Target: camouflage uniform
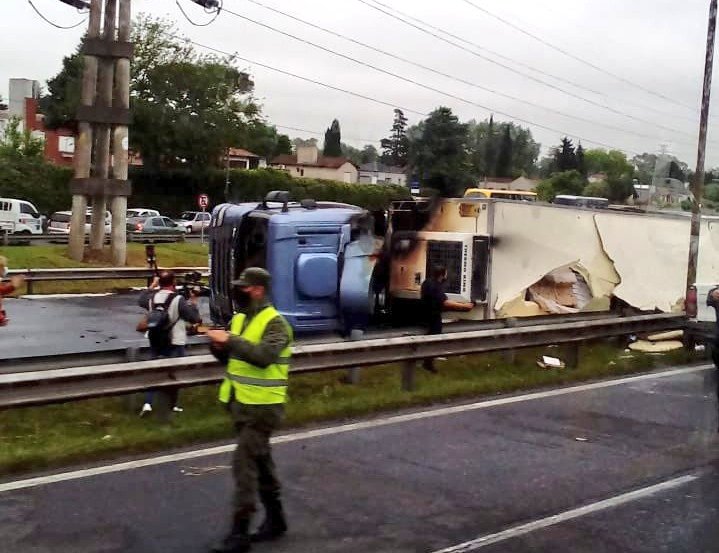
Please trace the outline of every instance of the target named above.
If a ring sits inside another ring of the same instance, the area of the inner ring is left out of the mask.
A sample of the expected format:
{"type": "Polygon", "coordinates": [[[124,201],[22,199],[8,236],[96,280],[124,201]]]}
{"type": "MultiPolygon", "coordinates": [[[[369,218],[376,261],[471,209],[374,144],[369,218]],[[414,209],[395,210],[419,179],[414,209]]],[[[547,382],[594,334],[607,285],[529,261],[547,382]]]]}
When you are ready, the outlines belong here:
{"type": "MultiPolygon", "coordinates": [[[[250,542],[274,539],[285,533],[287,527],[280,497],[280,487],[271,453],[270,437],[279,426],[283,417],[292,340],[292,328],[266,299],[236,313],[230,324],[230,336],[225,347],[213,347],[212,351],[218,359],[227,364],[227,371],[219,392],[219,400],[225,403],[232,416],[237,438],[237,447],[233,457],[234,493],[234,517],[231,533],[211,551],[219,553],[243,553],[249,550],[250,542]],[[256,508],[256,498],[258,494],[265,510],[265,519],[255,534],[249,535],[249,525],[256,508]]],[[[251,290],[253,285],[265,287],[265,293],[269,291],[270,275],[264,269],[248,268],[232,284],[243,290],[251,290]]]]}
{"type": "MultiPolygon", "coordinates": [[[[264,505],[279,498],[280,484],[276,476],[274,463],[271,456],[270,436],[279,426],[283,417],[284,409],[282,404],[266,405],[248,405],[233,401],[229,405],[235,427],[238,446],[234,453],[233,468],[235,483],[234,505],[236,514],[242,512],[249,516],[255,512],[255,499],[258,492],[264,505]]],[[[229,343],[229,357],[237,358],[258,366],[265,366],[274,361],[290,340],[285,324],[278,318],[268,324],[261,344],[254,346],[237,337],[231,337],[229,343]]],[[[270,304],[266,302],[247,312],[248,321],[270,304]]]]}

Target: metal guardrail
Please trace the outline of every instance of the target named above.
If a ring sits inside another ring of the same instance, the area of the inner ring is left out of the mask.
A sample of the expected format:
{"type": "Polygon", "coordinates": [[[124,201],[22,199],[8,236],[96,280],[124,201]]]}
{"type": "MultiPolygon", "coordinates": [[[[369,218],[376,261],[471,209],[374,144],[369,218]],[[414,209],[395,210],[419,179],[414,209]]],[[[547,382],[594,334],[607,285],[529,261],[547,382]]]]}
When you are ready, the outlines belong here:
{"type": "MultiPolygon", "coordinates": [[[[18,269],[9,271],[9,276],[20,275],[25,277],[28,294],[33,294],[33,283],[38,282],[72,281],[107,280],[137,280],[151,278],[156,274],[151,269],[139,267],[111,267],[107,268],[85,268],[31,269],[18,269]]],[[[209,269],[205,267],[171,267],[166,269],[171,270],[177,274],[198,271],[205,277],[209,275],[209,269]]]]}
{"type": "MultiPolygon", "coordinates": [[[[6,246],[17,245],[31,245],[35,243],[67,244],[69,240],[69,236],[64,234],[38,234],[34,235],[26,234],[14,234],[0,230],[0,245],[6,246]]],[[[195,239],[200,240],[200,235],[189,235],[185,233],[162,234],[156,233],[145,233],[127,232],[127,241],[140,243],[147,242],[184,242],[191,239],[195,239]]],[[[105,242],[109,243],[110,238],[109,235],[105,237],[105,242]]],[[[86,242],[90,239],[86,236],[86,242]]]]}
{"type": "MultiPolygon", "coordinates": [[[[292,373],[307,373],[376,365],[401,363],[403,387],[410,390],[413,386],[415,365],[418,360],[439,356],[456,356],[555,344],[575,343],[600,338],[684,328],[686,318],[672,314],[655,314],[559,324],[538,325],[527,327],[483,330],[430,336],[415,336],[323,344],[299,345],[294,348],[292,373]]],[[[152,387],[157,388],[172,386],[186,387],[216,383],[222,378],[223,370],[211,355],[197,355],[191,357],[67,368],[0,375],[0,409],[54,403],[136,392],[152,387]]]]}
{"type": "MultiPolygon", "coordinates": [[[[0,358],[0,374],[64,368],[92,365],[102,365],[150,359],[149,346],[144,345],[138,347],[118,348],[96,351],[46,355],[30,355],[19,358],[0,358]]],[[[590,321],[599,319],[608,320],[612,318],[619,319],[619,315],[606,312],[582,313],[562,315],[546,315],[522,318],[507,318],[475,321],[469,320],[454,321],[444,325],[444,334],[485,330],[494,330],[506,328],[516,328],[540,325],[590,321]]],[[[420,326],[384,329],[371,329],[364,335],[363,340],[373,339],[394,338],[426,334],[426,330],[420,326]]],[[[299,336],[298,344],[336,343],[339,338],[337,333],[329,332],[321,335],[299,336]]],[[[195,342],[188,343],[187,348],[188,355],[196,355],[206,353],[207,341],[205,337],[197,337],[195,342]]]]}

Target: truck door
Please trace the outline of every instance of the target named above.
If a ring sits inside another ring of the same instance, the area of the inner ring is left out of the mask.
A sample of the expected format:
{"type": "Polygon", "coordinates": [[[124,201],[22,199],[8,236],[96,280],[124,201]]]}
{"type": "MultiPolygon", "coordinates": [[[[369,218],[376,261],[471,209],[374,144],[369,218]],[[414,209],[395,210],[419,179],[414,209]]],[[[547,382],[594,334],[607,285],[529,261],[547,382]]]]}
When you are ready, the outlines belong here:
{"type": "Polygon", "coordinates": [[[346,245],[343,252],[343,260],[342,273],[340,279],[340,296],[339,301],[345,333],[349,333],[352,329],[365,330],[375,309],[375,284],[372,279],[375,275],[374,271],[381,247],[381,241],[377,241],[370,233],[363,233],[346,245]]]}
{"type": "Polygon", "coordinates": [[[276,306],[287,318],[297,332],[313,332],[338,329],[339,313],[337,302],[340,260],[339,254],[344,237],[343,225],[307,224],[279,225],[283,228],[277,231],[273,245],[269,252],[269,267],[273,277],[273,299],[276,306]]]}

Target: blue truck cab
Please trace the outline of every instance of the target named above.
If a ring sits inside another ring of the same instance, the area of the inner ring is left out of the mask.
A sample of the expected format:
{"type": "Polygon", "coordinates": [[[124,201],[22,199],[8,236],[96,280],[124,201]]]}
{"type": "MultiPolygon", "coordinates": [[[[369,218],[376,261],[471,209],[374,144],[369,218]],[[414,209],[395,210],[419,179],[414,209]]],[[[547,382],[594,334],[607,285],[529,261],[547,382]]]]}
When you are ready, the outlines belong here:
{"type": "Polygon", "coordinates": [[[210,242],[210,259],[211,317],[216,324],[227,324],[234,311],[231,283],[246,267],[255,266],[266,268],[272,275],[271,297],[274,304],[298,333],[314,333],[332,331],[348,331],[365,326],[372,309],[371,281],[378,245],[372,234],[372,216],[363,209],[347,204],[306,200],[298,203],[290,202],[287,192],[272,192],[263,203],[226,203],[214,207],[209,230],[210,242]]]}

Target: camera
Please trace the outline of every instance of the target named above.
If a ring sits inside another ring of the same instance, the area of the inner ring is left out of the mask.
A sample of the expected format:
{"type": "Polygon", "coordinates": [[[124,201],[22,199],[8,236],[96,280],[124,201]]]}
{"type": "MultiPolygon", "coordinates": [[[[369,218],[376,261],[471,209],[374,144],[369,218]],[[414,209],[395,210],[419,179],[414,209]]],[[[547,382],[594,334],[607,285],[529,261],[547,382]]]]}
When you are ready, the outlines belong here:
{"type": "Polygon", "coordinates": [[[186,300],[193,296],[200,297],[210,297],[210,287],[202,282],[202,276],[200,272],[194,271],[184,275],[184,276],[178,283],[178,291],[186,300]]]}

